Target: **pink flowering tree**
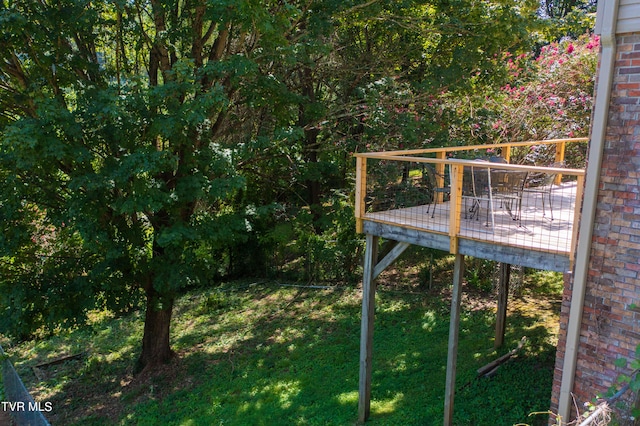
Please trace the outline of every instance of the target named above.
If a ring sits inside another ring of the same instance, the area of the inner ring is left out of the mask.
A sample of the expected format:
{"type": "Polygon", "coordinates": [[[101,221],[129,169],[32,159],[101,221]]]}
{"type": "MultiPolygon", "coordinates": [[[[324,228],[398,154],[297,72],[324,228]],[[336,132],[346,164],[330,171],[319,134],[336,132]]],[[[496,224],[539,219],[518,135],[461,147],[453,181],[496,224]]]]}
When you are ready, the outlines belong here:
{"type": "MultiPolygon", "coordinates": [[[[448,108],[455,108],[459,120],[451,128],[450,137],[460,144],[497,143],[513,141],[537,140],[588,136],[589,131],[599,40],[597,35],[585,35],[576,39],[569,39],[545,45],[537,55],[524,54],[517,56],[507,54],[498,60],[495,66],[507,68],[509,82],[498,89],[478,88],[475,94],[462,99],[451,97],[448,103],[448,108]]],[[[533,158],[529,152],[527,157],[519,160],[530,162],[542,162],[540,158],[533,158]]],[[[542,155],[542,150],[538,150],[538,155],[542,155]]]]}

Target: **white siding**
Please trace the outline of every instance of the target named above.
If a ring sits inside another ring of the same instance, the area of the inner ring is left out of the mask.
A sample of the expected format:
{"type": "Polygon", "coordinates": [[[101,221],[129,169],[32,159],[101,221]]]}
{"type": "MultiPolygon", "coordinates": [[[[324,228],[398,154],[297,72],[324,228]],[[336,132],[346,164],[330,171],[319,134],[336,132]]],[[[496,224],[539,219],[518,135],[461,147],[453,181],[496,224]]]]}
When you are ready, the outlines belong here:
{"type": "Polygon", "coordinates": [[[640,0],[620,0],[618,14],[618,19],[616,29],[616,33],[621,34],[623,33],[640,32],[640,0]]]}

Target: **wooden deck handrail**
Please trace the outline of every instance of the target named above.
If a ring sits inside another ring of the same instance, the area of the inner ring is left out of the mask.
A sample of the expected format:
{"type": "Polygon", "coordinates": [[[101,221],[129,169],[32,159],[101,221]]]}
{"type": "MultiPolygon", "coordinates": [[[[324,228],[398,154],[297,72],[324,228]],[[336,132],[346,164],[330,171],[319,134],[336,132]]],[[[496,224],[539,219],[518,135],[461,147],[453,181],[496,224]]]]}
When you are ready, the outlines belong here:
{"type": "MultiPolygon", "coordinates": [[[[493,144],[465,146],[456,146],[405,150],[385,151],[365,153],[355,153],[354,156],[358,157],[379,158],[379,155],[387,155],[391,156],[402,155],[415,155],[437,153],[443,152],[446,153],[451,152],[480,150],[484,149],[507,148],[526,146],[545,145],[549,145],[553,144],[561,146],[561,151],[564,152],[564,147],[566,143],[583,142],[587,142],[590,138],[568,138],[564,139],[559,139],[532,141],[512,142],[493,144]]],[[[557,159],[556,157],[556,161],[563,161],[557,159]]]]}
{"type": "Polygon", "coordinates": [[[564,175],[581,176],[585,174],[585,169],[562,168],[502,163],[498,163],[487,161],[472,160],[452,159],[445,159],[418,157],[412,157],[379,155],[375,155],[359,156],[356,158],[378,159],[405,162],[458,165],[463,166],[479,168],[496,169],[533,172],[548,173],[560,173],[564,175]]]}

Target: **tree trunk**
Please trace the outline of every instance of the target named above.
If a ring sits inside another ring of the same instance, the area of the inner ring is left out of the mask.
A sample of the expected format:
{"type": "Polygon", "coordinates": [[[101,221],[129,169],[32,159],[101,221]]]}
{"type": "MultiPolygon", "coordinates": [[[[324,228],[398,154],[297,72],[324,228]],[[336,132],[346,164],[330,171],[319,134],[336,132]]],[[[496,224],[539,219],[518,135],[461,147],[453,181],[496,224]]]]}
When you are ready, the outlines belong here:
{"type": "Polygon", "coordinates": [[[142,352],[138,360],[136,370],[139,372],[146,369],[152,369],[162,364],[166,364],[173,356],[174,354],[170,347],[170,326],[172,314],[172,309],[174,301],[173,297],[163,300],[159,304],[159,294],[152,289],[147,291],[147,304],[145,317],[143,341],[142,342],[142,352]]]}
{"type": "MultiPolygon", "coordinates": [[[[302,94],[306,97],[308,104],[304,103],[300,105],[299,118],[299,125],[304,129],[304,156],[307,163],[312,168],[316,168],[319,161],[318,155],[320,148],[320,144],[318,141],[319,130],[315,127],[315,113],[309,111],[309,106],[316,103],[316,95],[314,85],[313,73],[311,67],[304,67],[301,72],[302,94]],[[311,125],[311,129],[306,127],[311,125]]],[[[318,233],[319,231],[317,224],[322,215],[321,198],[321,185],[320,178],[317,176],[318,170],[313,170],[312,176],[306,180],[308,192],[308,203],[313,217],[314,227],[318,233]]]]}
{"type": "MultiPolygon", "coordinates": [[[[308,190],[308,200],[314,223],[314,228],[322,216],[321,195],[321,183],[318,177],[316,176],[307,180],[306,183],[308,190]]],[[[305,143],[306,159],[307,163],[316,166],[318,163],[318,153],[319,145],[317,141],[318,131],[315,129],[305,131],[305,143]]],[[[315,170],[314,175],[318,172],[315,170]]]]}

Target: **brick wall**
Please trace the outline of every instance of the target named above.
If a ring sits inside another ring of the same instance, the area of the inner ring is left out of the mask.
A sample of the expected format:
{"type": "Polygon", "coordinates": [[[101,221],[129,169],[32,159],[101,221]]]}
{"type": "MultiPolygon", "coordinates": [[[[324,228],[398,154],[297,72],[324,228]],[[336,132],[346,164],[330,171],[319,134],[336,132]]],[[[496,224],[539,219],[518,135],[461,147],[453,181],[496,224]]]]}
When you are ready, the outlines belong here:
{"type": "MultiPolygon", "coordinates": [[[[640,342],[640,310],[632,311],[628,305],[635,303],[640,304],[640,34],[624,34],[617,37],[616,69],[615,69],[597,202],[596,219],[594,225],[576,374],[573,392],[578,406],[592,399],[599,392],[604,392],[623,371],[613,365],[615,359],[621,357],[632,358],[636,347],[640,342]]],[[[552,410],[556,410],[559,396],[571,292],[571,275],[568,274],[562,304],[560,333],[552,399],[552,410]]]]}

